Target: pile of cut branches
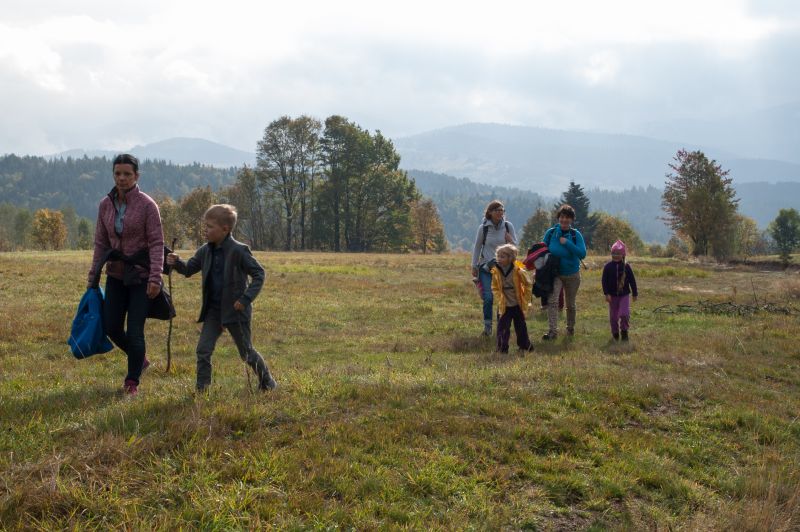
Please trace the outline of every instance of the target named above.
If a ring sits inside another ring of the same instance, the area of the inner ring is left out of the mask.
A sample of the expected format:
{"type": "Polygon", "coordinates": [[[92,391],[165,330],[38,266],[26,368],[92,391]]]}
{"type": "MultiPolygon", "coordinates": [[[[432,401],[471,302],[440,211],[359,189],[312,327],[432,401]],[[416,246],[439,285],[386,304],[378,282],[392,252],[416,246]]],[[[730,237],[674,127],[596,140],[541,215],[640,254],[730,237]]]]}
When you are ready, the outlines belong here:
{"type": "Polygon", "coordinates": [[[799,315],[800,311],[796,308],[792,306],[785,306],[768,302],[748,304],[737,303],[732,301],[720,302],[716,302],[708,300],[701,300],[694,304],[663,305],[653,309],[654,313],[676,314],[683,313],[697,313],[736,316],[747,316],[759,313],[763,313],[789,315],[799,315]]]}

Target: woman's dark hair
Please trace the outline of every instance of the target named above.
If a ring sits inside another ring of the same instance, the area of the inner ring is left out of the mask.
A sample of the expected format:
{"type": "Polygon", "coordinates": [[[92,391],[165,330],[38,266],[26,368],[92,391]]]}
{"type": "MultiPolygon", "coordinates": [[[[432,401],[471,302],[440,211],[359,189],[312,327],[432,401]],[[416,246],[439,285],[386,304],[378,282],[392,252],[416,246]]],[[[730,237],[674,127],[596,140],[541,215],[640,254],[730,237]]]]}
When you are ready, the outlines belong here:
{"type": "Polygon", "coordinates": [[[498,208],[504,208],[504,207],[503,203],[498,200],[492,200],[487,206],[485,212],[485,219],[489,219],[491,215],[491,212],[498,208]]]}
{"type": "Polygon", "coordinates": [[[112,170],[116,164],[129,164],[132,166],[135,173],[138,173],[139,161],[135,156],[128,154],[120,154],[115,157],[113,161],[112,170]]]}
{"type": "Polygon", "coordinates": [[[563,215],[574,220],[576,219],[576,215],[575,211],[573,207],[567,204],[563,204],[558,210],[556,214],[557,219],[563,215]]]}

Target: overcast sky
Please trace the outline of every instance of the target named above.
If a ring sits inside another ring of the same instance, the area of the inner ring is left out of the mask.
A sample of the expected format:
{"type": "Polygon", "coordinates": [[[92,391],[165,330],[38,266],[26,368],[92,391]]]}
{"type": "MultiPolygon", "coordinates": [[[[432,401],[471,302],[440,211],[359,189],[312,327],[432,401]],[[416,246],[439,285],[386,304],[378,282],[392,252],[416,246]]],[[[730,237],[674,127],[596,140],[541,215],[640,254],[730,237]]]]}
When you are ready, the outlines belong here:
{"type": "Polygon", "coordinates": [[[344,115],[363,126],[396,137],[467,122],[487,122],[619,132],[640,132],[647,124],[694,117],[709,119],[786,104],[800,99],[800,4],[791,0],[548,1],[506,2],[435,1],[371,2],[280,2],[139,0],[135,2],[98,0],[44,1],[4,0],[0,23],[0,153],[48,154],[70,148],[122,149],[175,136],[201,137],[253,152],[266,124],[283,114],[344,115]]]}

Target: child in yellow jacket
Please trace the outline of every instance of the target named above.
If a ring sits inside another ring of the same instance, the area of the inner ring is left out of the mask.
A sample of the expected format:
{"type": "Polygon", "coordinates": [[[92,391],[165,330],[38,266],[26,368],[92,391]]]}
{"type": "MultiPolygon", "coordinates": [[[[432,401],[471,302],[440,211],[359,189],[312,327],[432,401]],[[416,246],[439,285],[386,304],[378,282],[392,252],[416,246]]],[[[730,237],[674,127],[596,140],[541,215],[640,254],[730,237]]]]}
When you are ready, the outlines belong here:
{"type": "Polygon", "coordinates": [[[498,304],[497,351],[503,353],[507,353],[509,348],[510,328],[513,320],[518,347],[523,352],[533,350],[533,345],[529,337],[525,317],[525,313],[530,304],[531,298],[531,282],[529,274],[522,263],[516,260],[518,250],[513,244],[505,244],[496,249],[496,259],[497,265],[491,270],[492,278],[492,289],[495,300],[498,304]]]}

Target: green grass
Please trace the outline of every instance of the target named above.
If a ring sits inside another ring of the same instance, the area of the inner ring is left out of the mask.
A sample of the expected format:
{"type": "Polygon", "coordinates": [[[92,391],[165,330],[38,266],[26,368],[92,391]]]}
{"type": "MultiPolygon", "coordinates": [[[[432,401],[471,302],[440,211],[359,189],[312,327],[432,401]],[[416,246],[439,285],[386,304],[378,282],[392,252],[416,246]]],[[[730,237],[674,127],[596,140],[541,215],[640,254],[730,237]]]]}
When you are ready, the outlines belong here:
{"type": "MultiPolygon", "coordinates": [[[[482,317],[465,255],[419,256],[256,253],[268,271],[266,287],[255,303],[254,342],[270,364],[281,386],[275,393],[250,395],[243,367],[229,337],[221,339],[214,357],[214,384],[208,396],[194,397],[194,349],[198,334],[199,279],[172,278],[179,315],[174,322],[172,374],[164,374],[166,322],[147,322],[148,355],[156,364],[144,374],[139,397],[129,401],[119,393],[126,362],[118,350],[78,362],[65,345],[73,312],[84,289],[89,253],[0,253],[0,528],[273,528],[286,529],[377,528],[584,529],[678,529],[793,530],[800,527],[800,333],[798,316],[763,315],[747,318],[697,314],[662,315],[651,312],[656,306],[709,300],[751,302],[753,284],[761,297],[797,308],[795,274],[727,270],[662,260],[632,259],[642,294],[633,307],[631,345],[611,344],[598,274],[605,257],[591,257],[580,288],[577,337],[542,346],[526,357],[494,355],[492,342],[478,338],[482,317]]],[[[527,323],[535,338],[546,330],[546,319],[535,311],[527,323]]]]}

